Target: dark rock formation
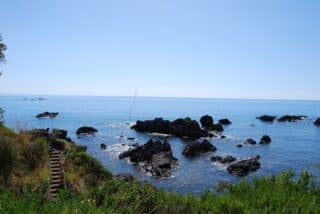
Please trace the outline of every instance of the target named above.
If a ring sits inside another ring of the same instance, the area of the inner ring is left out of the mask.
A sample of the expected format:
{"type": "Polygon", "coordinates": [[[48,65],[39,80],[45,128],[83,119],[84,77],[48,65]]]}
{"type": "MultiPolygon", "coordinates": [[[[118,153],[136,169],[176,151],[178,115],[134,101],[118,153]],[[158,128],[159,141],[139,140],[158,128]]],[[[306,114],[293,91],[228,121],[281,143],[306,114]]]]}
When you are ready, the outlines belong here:
{"type": "Polygon", "coordinates": [[[95,134],[98,130],[92,127],[82,126],[84,127],[80,127],[76,132],[77,135],[91,135],[95,134]]]}
{"type": "Polygon", "coordinates": [[[256,143],[256,141],[255,140],[250,138],[251,139],[247,139],[244,143],[244,144],[248,144],[255,145],[256,143]]]}
{"type": "Polygon", "coordinates": [[[52,132],[52,137],[57,138],[63,139],[67,139],[67,132],[66,130],[58,129],[53,129],[52,132]]]}
{"type": "Polygon", "coordinates": [[[244,146],[242,144],[238,144],[236,145],[238,148],[242,148],[244,146]]]}
{"type": "Polygon", "coordinates": [[[122,153],[119,157],[121,159],[126,158],[130,158],[130,161],[137,163],[139,162],[144,164],[143,167],[147,172],[151,172],[152,175],[158,177],[167,177],[171,176],[171,169],[177,165],[178,161],[172,154],[171,147],[169,143],[165,141],[164,142],[158,141],[149,140],[145,145],[139,146],[128,151],[122,153]]]}
{"type": "Polygon", "coordinates": [[[256,118],[259,119],[262,121],[267,122],[273,122],[276,118],[276,116],[264,115],[261,116],[256,118]]]}
{"type": "Polygon", "coordinates": [[[272,141],[271,140],[270,136],[266,135],[264,135],[260,140],[260,142],[258,143],[263,144],[268,144],[272,141]]]}
{"type": "Polygon", "coordinates": [[[314,122],[314,125],[319,126],[320,126],[320,118],[316,118],[318,119],[314,122]]]}
{"type": "Polygon", "coordinates": [[[228,119],[226,118],[222,119],[221,120],[220,118],[219,123],[223,125],[229,125],[233,123],[228,119]]]}
{"type": "Polygon", "coordinates": [[[219,156],[215,156],[211,157],[211,161],[214,162],[218,162],[223,164],[228,163],[230,163],[236,160],[236,158],[230,155],[228,155],[224,157],[219,156]]]}
{"type": "Polygon", "coordinates": [[[142,132],[157,133],[173,135],[180,138],[184,138],[197,139],[205,135],[205,131],[201,130],[200,126],[197,121],[193,120],[189,118],[182,119],[178,119],[172,122],[168,120],[164,120],[161,118],[157,118],[153,120],[139,121],[137,121],[135,125],[130,128],[134,129],[135,131],[142,132]]]}
{"type": "Polygon", "coordinates": [[[120,173],[118,174],[114,177],[118,180],[128,182],[133,181],[135,180],[133,175],[129,173],[120,173]]]}
{"type": "Polygon", "coordinates": [[[223,124],[218,123],[217,124],[213,124],[209,129],[211,131],[223,132],[224,130],[223,126],[221,125],[223,124]]]}
{"type": "Polygon", "coordinates": [[[107,146],[103,143],[101,145],[100,143],[100,148],[103,150],[105,150],[107,146]]]}
{"type": "Polygon", "coordinates": [[[200,155],[200,154],[212,151],[216,151],[217,150],[215,146],[211,144],[208,140],[204,140],[200,143],[201,142],[193,142],[187,145],[183,151],[182,154],[189,157],[200,155]]]}
{"type": "Polygon", "coordinates": [[[259,156],[245,160],[240,161],[230,165],[227,167],[227,171],[232,174],[239,176],[244,176],[248,174],[249,172],[254,171],[255,171],[260,168],[261,165],[259,161],[259,156]]]}
{"type": "Polygon", "coordinates": [[[221,135],[220,138],[223,139],[228,138],[224,135],[221,135]]]}
{"type": "Polygon", "coordinates": [[[42,118],[56,118],[54,117],[58,116],[59,113],[57,112],[44,112],[42,113],[41,113],[37,115],[36,114],[36,118],[39,118],[37,119],[42,118]]]}
{"type": "Polygon", "coordinates": [[[136,139],[133,137],[127,137],[127,140],[132,141],[136,139]]]}
{"type": "Polygon", "coordinates": [[[286,115],[282,116],[282,117],[278,119],[278,122],[296,122],[304,119],[308,117],[307,116],[301,115],[286,115]]]}
{"type": "Polygon", "coordinates": [[[213,125],[214,121],[212,117],[208,115],[205,115],[200,118],[200,122],[202,127],[208,130],[213,125]]]}

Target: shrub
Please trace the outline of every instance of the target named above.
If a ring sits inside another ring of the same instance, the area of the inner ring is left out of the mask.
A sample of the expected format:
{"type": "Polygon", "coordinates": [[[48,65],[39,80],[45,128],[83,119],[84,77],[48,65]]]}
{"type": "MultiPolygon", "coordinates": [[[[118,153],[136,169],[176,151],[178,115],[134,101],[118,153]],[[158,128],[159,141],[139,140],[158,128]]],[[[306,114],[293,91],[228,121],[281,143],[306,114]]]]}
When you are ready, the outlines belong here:
{"type": "Polygon", "coordinates": [[[39,167],[39,165],[45,161],[48,155],[48,146],[46,142],[42,141],[37,141],[33,142],[30,142],[26,143],[22,146],[22,150],[21,153],[26,164],[30,170],[34,170],[39,167]]]}
{"type": "Polygon", "coordinates": [[[4,177],[3,178],[4,183],[6,184],[11,173],[14,167],[15,162],[17,158],[12,143],[3,137],[1,137],[0,140],[0,176],[4,177]]]}

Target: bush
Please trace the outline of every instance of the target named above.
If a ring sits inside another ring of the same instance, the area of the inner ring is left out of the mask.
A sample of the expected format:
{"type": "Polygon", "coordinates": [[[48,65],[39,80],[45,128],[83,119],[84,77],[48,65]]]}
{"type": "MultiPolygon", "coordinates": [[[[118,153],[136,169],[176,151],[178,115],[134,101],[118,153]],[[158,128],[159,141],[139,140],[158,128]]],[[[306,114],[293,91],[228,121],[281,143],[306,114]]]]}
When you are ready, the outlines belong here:
{"type": "Polygon", "coordinates": [[[1,137],[0,140],[0,176],[4,177],[3,178],[3,182],[6,184],[11,173],[14,167],[15,162],[17,158],[12,143],[3,137],[1,137]]]}
{"type": "Polygon", "coordinates": [[[47,158],[48,154],[48,146],[46,142],[42,141],[37,141],[35,142],[28,142],[23,145],[21,153],[25,162],[24,162],[28,167],[30,170],[34,170],[39,167],[40,164],[44,162],[47,158]]]}

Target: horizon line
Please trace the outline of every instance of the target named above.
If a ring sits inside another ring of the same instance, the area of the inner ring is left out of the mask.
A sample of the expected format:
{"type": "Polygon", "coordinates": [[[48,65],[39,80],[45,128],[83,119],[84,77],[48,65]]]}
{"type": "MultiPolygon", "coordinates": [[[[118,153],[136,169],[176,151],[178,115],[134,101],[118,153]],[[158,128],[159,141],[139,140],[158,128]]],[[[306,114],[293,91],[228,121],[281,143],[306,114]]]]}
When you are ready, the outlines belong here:
{"type": "MultiPolygon", "coordinates": [[[[250,98],[224,97],[195,97],[183,96],[179,97],[175,96],[149,96],[141,95],[143,96],[138,96],[136,97],[146,98],[175,99],[211,99],[232,100],[258,100],[264,101],[262,100],[275,101],[300,101],[319,102],[320,100],[320,99],[300,99],[280,98],[250,98]]],[[[97,95],[87,94],[89,95],[81,94],[37,94],[29,93],[31,94],[17,93],[0,93],[0,96],[39,96],[37,97],[46,96],[64,96],[69,97],[67,96],[73,97],[71,96],[82,97],[110,97],[127,98],[135,96],[133,95],[97,95]]]]}

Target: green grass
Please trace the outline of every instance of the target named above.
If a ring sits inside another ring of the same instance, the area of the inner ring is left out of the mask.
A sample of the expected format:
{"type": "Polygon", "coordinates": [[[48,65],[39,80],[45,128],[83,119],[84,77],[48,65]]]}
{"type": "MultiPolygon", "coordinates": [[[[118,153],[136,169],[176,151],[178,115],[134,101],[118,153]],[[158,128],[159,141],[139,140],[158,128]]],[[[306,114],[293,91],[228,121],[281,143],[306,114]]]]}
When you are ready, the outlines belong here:
{"type": "MultiPolygon", "coordinates": [[[[5,128],[0,128],[0,137],[1,148],[7,148],[10,152],[12,145],[14,158],[12,163],[14,163],[13,169],[8,171],[11,175],[8,183],[0,185],[0,213],[131,213],[233,213],[320,213],[320,192],[319,179],[304,171],[295,180],[292,172],[284,172],[276,176],[257,178],[249,182],[245,180],[238,184],[222,184],[198,197],[188,195],[179,195],[158,190],[150,185],[134,182],[124,182],[113,179],[111,173],[104,169],[98,161],[86,153],[85,148],[66,142],[67,153],[65,165],[67,188],[61,191],[57,199],[52,202],[47,201],[45,196],[46,184],[48,178],[45,152],[47,148],[43,139],[36,140],[35,144],[31,144],[27,137],[18,135],[5,128]],[[40,161],[36,165],[34,160],[22,162],[24,152],[31,150],[35,157],[40,161]],[[15,191],[20,187],[24,191],[15,191]]],[[[7,163],[2,160],[2,164],[7,163]]]]}

